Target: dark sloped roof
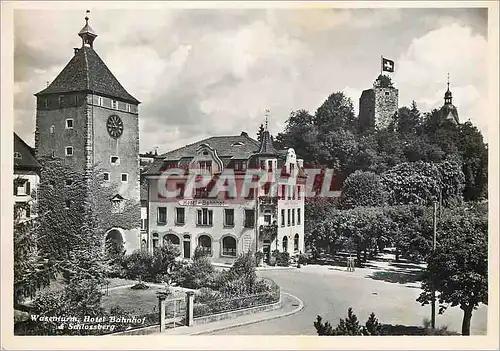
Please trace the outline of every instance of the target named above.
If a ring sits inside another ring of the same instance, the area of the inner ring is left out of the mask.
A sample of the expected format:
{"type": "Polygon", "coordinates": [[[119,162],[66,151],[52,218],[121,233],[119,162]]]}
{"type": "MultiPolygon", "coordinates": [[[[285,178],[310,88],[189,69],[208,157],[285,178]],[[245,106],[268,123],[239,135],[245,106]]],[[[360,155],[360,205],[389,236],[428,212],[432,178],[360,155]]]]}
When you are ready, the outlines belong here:
{"type": "Polygon", "coordinates": [[[14,132],[14,152],[18,152],[21,154],[21,158],[14,158],[14,170],[18,169],[31,170],[39,170],[41,167],[40,163],[36,160],[34,150],[28,145],[14,132]]]}
{"type": "Polygon", "coordinates": [[[442,106],[441,111],[443,118],[452,120],[454,123],[459,124],[458,110],[457,109],[453,104],[446,104],[442,106]]]}
{"type": "Polygon", "coordinates": [[[34,95],[38,96],[42,95],[62,93],[82,91],[89,91],[136,104],[141,103],[127,92],[108,68],[92,47],[86,46],[82,46],[60,73],[48,87],[34,95]]]}
{"type": "Polygon", "coordinates": [[[267,130],[263,132],[261,142],[259,148],[259,154],[271,154],[273,155],[277,153],[277,151],[274,147],[272,138],[269,132],[267,130]]]}
{"type": "Polygon", "coordinates": [[[146,174],[154,174],[160,172],[160,169],[165,161],[182,161],[187,164],[196,156],[197,150],[202,144],[206,144],[217,151],[217,155],[228,163],[230,159],[247,159],[258,151],[259,143],[255,140],[249,137],[246,133],[242,133],[242,135],[230,136],[222,136],[210,137],[163,154],[157,157],[148,169],[146,174]]]}

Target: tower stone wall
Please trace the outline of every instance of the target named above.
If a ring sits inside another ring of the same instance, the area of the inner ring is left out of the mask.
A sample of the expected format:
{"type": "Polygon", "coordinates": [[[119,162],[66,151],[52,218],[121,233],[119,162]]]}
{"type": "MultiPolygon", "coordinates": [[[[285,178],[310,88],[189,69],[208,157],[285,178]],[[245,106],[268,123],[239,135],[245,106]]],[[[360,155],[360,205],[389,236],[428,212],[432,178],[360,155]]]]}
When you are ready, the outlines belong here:
{"type": "Polygon", "coordinates": [[[376,128],[378,129],[385,128],[389,125],[398,109],[398,89],[391,87],[393,88],[374,87],[374,88],[363,91],[359,101],[359,117],[360,129],[363,130],[376,128]]]}

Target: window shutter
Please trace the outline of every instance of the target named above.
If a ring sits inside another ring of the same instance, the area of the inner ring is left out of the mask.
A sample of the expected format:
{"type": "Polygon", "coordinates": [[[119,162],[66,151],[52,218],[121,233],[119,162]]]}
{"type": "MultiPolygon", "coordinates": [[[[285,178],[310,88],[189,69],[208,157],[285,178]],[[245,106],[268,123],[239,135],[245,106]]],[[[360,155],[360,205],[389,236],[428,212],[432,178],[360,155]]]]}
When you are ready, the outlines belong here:
{"type": "Polygon", "coordinates": [[[209,225],[213,225],[213,211],[211,210],[207,212],[209,212],[209,225]]]}
{"type": "Polygon", "coordinates": [[[30,189],[31,191],[30,187],[30,183],[28,180],[26,183],[26,194],[29,195],[30,195],[30,189]]]}
{"type": "Polygon", "coordinates": [[[198,215],[198,219],[197,224],[201,224],[202,222],[202,212],[201,210],[197,210],[198,215]]]}
{"type": "Polygon", "coordinates": [[[17,196],[18,194],[18,188],[16,182],[14,182],[14,195],[17,196]]]}

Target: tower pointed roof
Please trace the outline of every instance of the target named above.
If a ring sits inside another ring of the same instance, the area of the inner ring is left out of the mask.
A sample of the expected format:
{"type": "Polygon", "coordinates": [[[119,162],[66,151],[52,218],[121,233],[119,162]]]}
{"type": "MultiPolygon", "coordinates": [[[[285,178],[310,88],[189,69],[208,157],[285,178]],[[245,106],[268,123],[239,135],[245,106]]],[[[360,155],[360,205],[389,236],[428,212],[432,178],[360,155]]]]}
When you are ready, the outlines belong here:
{"type": "Polygon", "coordinates": [[[447,86],[447,90],[444,95],[444,104],[441,108],[441,113],[444,119],[452,120],[455,124],[459,124],[459,119],[458,112],[457,108],[453,105],[452,100],[452,94],[449,87],[450,86],[449,77],[449,73],[448,75],[447,86]]]}
{"type": "Polygon", "coordinates": [[[273,155],[277,153],[277,150],[274,148],[273,143],[272,137],[268,129],[268,119],[266,114],[266,117],[265,128],[261,138],[260,143],[258,154],[273,154],[273,155]]]}
{"type": "Polygon", "coordinates": [[[74,92],[87,92],[118,99],[135,104],[139,104],[139,101],[126,91],[92,47],[93,41],[97,35],[88,24],[88,17],[86,17],[86,24],[78,34],[82,39],[82,47],[75,50],[75,54],[68,63],[50,85],[34,96],[41,96],[51,94],[58,94],[74,92]]]}

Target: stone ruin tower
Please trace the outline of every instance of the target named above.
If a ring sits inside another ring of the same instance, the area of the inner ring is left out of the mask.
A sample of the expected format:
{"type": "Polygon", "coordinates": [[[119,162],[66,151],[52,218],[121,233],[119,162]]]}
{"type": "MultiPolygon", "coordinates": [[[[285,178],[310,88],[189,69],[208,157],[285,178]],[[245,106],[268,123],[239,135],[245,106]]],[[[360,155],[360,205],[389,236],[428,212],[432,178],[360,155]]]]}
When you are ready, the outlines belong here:
{"type": "Polygon", "coordinates": [[[372,89],[364,90],[360,96],[359,105],[359,118],[360,130],[363,131],[376,128],[379,129],[385,128],[390,124],[398,110],[398,89],[395,88],[390,78],[385,75],[380,75],[375,81],[372,89]]]}

